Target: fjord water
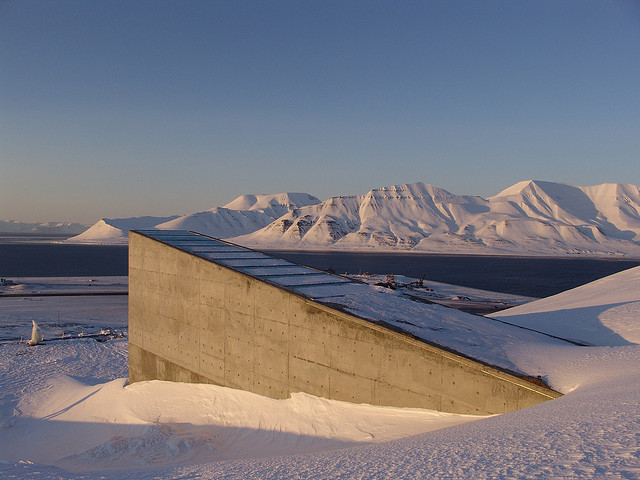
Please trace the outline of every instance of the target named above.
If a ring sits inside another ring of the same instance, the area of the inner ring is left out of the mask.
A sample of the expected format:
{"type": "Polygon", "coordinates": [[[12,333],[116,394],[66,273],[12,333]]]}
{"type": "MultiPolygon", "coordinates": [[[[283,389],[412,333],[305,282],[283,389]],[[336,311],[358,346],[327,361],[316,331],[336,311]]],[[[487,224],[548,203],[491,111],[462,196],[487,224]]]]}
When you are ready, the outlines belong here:
{"type": "MultiPolygon", "coordinates": [[[[273,255],[291,261],[323,270],[330,269],[338,273],[361,273],[394,274],[507,293],[537,297],[546,297],[635,266],[640,265],[640,259],[598,259],[579,257],[522,257],[399,253],[319,252],[287,251],[268,251],[273,255]]],[[[75,245],[34,241],[6,241],[0,237],[0,277],[75,276],[119,276],[128,274],[128,250],[126,246],[100,245],[75,245]]]]}
{"type": "Polygon", "coordinates": [[[119,276],[128,274],[128,246],[84,245],[77,245],[53,243],[43,243],[35,241],[2,243],[0,239],[0,277],[41,277],[100,276],[119,276]]]}
{"type": "Polygon", "coordinates": [[[493,291],[541,298],[556,294],[640,264],[640,259],[600,259],[580,257],[543,257],[497,256],[402,253],[309,252],[291,251],[270,251],[269,253],[293,262],[324,270],[330,269],[338,273],[361,273],[394,274],[493,291]]]}

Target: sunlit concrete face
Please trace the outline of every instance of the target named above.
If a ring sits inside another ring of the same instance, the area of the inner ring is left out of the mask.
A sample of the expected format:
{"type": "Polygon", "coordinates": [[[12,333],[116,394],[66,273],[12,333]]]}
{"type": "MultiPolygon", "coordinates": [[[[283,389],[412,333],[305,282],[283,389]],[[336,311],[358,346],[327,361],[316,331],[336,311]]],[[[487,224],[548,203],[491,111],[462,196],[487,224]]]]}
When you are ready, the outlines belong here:
{"type": "Polygon", "coordinates": [[[484,414],[501,413],[527,407],[558,396],[555,392],[421,341],[411,336],[344,312],[330,302],[331,296],[343,291],[357,292],[362,286],[347,279],[297,265],[250,250],[189,232],[167,231],[130,232],[129,249],[129,328],[130,382],[155,379],[185,382],[211,383],[246,390],[275,398],[286,398],[293,392],[304,392],[336,400],[392,406],[425,408],[458,413],[484,414]]]}

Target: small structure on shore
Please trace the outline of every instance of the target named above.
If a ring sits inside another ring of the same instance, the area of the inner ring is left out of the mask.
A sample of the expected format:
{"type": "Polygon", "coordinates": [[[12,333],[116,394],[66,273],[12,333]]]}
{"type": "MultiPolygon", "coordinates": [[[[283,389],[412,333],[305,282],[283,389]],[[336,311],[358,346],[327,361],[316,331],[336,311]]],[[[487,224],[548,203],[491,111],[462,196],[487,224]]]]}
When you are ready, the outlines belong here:
{"type": "Polygon", "coordinates": [[[26,343],[30,346],[34,346],[40,344],[44,339],[43,335],[40,330],[39,326],[37,325],[35,321],[32,320],[32,330],[31,339],[26,343]]]}

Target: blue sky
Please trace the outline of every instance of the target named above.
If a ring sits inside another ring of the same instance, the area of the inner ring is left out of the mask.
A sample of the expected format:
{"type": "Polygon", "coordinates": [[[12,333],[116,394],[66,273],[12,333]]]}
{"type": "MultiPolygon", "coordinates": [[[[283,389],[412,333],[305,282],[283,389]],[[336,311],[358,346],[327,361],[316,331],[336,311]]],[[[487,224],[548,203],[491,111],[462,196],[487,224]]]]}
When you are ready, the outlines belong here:
{"type": "Polygon", "coordinates": [[[634,1],[368,1],[60,1],[0,0],[0,219],[78,221],[89,224],[104,218],[191,213],[222,205],[245,193],[308,192],[323,200],[333,195],[362,194],[375,187],[422,181],[456,193],[489,196],[521,180],[536,179],[586,185],[613,182],[640,184],[640,4],[634,1]]]}

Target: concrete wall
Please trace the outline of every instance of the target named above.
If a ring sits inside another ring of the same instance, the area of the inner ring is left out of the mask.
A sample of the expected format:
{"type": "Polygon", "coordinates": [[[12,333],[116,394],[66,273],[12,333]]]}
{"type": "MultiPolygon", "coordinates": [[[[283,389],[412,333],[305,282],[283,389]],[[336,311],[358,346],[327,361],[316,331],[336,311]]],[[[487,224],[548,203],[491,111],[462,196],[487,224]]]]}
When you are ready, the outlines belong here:
{"type": "Polygon", "coordinates": [[[153,379],[176,381],[210,383],[242,389],[275,398],[287,398],[291,393],[300,391],[336,400],[382,405],[425,408],[458,413],[487,414],[508,412],[558,397],[557,393],[356,317],[331,308],[131,231],[129,243],[129,332],[130,382],[153,379]]]}

